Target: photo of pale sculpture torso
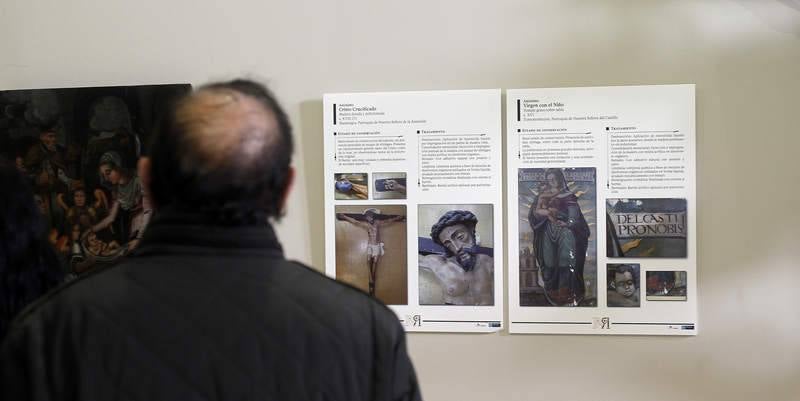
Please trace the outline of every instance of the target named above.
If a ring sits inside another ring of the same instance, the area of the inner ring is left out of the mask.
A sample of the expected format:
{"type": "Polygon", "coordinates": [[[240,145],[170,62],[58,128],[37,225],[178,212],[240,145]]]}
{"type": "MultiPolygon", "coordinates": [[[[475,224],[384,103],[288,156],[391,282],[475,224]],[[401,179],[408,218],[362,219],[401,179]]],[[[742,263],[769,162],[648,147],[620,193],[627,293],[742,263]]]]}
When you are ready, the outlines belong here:
{"type": "Polygon", "coordinates": [[[431,238],[438,244],[446,249],[445,255],[435,254],[419,255],[419,266],[421,270],[432,273],[442,290],[443,303],[447,305],[494,305],[494,289],[493,274],[494,262],[491,256],[476,252],[478,248],[476,241],[475,228],[478,219],[473,213],[463,210],[452,210],[443,215],[431,229],[431,238]]]}

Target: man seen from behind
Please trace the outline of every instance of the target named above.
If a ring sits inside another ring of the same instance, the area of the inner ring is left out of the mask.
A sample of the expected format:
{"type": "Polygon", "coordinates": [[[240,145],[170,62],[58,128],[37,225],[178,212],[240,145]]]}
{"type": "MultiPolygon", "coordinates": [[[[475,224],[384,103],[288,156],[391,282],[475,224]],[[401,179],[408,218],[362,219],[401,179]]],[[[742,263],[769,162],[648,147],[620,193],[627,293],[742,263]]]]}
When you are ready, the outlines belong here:
{"type": "Polygon", "coordinates": [[[287,261],[268,219],[279,219],[295,174],[290,166],[293,145],[289,119],[268,90],[252,81],[240,80],[207,85],[179,100],[163,117],[148,158],[140,159],[139,176],[154,202],[156,211],[137,249],[121,263],[73,281],[20,314],[0,349],[0,400],[420,400],[415,374],[406,351],[404,332],[394,313],[365,293],[334,281],[299,263],[287,261]]]}

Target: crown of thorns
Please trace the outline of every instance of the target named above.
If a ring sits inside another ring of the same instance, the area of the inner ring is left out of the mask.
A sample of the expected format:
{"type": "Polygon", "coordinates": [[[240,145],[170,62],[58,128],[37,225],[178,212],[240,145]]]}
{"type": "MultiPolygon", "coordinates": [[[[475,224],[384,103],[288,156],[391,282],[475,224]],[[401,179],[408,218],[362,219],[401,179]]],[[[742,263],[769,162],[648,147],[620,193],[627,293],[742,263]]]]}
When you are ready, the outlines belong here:
{"type": "Polygon", "coordinates": [[[447,227],[458,224],[464,224],[470,227],[474,238],[475,234],[475,227],[478,221],[477,217],[472,212],[464,210],[451,210],[440,217],[436,224],[432,226],[430,235],[432,240],[439,245],[443,245],[439,239],[439,234],[447,227]]]}

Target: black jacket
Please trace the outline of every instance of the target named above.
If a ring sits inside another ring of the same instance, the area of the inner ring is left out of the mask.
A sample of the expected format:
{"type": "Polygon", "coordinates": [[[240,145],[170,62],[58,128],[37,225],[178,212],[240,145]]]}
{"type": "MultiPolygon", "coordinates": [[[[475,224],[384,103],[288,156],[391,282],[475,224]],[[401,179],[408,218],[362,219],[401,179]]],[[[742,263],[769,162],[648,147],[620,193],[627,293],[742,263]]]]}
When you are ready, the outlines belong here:
{"type": "Polygon", "coordinates": [[[394,313],[359,290],[336,282],[303,265],[285,260],[271,226],[229,227],[196,223],[198,216],[172,212],[152,221],[138,250],[124,262],[72,282],[49,294],[20,315],[0,350],[0,400],[414,400],[421,399],[413,368],[406,351],[404,332],[394,313]]]}

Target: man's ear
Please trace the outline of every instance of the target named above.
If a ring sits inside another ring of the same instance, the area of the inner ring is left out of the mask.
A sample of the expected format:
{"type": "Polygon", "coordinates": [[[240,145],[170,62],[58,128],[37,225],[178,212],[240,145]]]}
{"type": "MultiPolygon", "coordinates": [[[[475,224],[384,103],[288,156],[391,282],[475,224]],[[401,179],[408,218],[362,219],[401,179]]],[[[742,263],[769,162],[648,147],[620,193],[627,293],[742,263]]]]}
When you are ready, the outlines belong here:
{"type": "MultiPolygon", "coordinates": [[[[137,173],[142,184],[144,189],[145,193],[149,194],[153,193],[151,191],[152,174],[151,161],[148,157],[142,157],[138,160],[137,167],[137,173]]],[[[152,196],[150,196],[151,204],[152,202],[152,196]]]]}
{"type": "Polygon", "coordinates": [[[281,201],[280,206],[281,213],[285,213],[285,209],[288,198],[288,196],[291,191],[293,187],[295,176],[295,169],[290,166],[287,175],[286,179],[286,183],[284,191],[281,197],[281,201]]]}

